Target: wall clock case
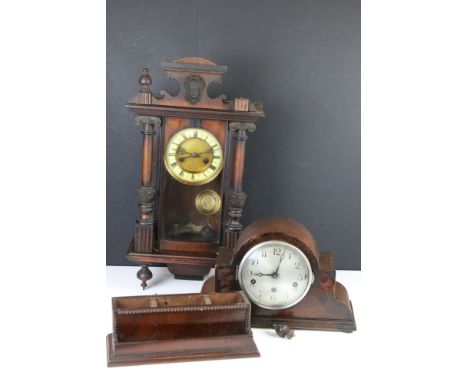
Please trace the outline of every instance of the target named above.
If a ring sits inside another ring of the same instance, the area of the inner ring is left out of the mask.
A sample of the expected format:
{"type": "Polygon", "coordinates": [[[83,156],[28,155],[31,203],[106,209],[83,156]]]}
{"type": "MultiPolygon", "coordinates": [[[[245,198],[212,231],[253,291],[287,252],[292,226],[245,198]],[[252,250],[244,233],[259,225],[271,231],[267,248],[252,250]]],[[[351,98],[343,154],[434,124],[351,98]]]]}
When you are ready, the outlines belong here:
{"type": "Polygon", "coordinates": [[[141,282],[144,289],[153,275],[148,267],[153,264],[165,264],[176,278],[201,280],[215,264],[220,247],[233,248],[243,227],[240,221],[247,196],[242,187],[246,142],[249,134],[255,130],[257,120],[264,116],[262,104],[243,98],[237,98],[229,102],[224,94],[212,99],[206,91],[211,83],[221,83],[221,78],[228,68],[199,57],[185,57],[171,62],[163,62],[162,67],[169,77],[179,83],[179,93],[173,96],[163,90],[158,94],[152,93],[150,86],[152,82],[148,68],[144,69],[139,79],[140,91],[127,103],[127,108],[136,115],[135,121],[142,129],[143,141],[142,145],[141,184],[137,189],[138,211],[134,238],[130,244],[126,258],[142,266],[137,275],[141,282]]]}

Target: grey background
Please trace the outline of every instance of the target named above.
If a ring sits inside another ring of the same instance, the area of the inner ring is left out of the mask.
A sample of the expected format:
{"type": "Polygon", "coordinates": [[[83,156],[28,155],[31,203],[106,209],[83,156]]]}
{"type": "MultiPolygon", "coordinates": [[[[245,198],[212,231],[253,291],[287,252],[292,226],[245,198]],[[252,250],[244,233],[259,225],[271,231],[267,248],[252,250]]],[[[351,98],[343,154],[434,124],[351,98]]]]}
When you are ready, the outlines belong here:
{"type": "Polygon", "coordinates": [[[240,96],[264,102],[266,117],[258,123],[256,132],[250,135],[247,146],[244,188],[248,195],[246,210],[242,220],[245,225],[260,217],[278,215],[294,218],[308,227],[317,240],[320,250],[331,250],[335,256],[338,269],[360,269],[360,0],[291,1],[271,0],[149,0],[143,1],[113,0],[107,2],[107,265],[130,265],[124,256],[133,234],[136,212],[136,187],[139,183],[141,134],[125,104],[138,90],[138,77],[143,66],[148,66],[153,80],[152,90],[156,92],[164,88],[172,92],[175,88],[160,67],[160,61],[187,56],[202,56],[229,67],[222,85],[211,88],[213,96],[221,91],[231,99],[240,96]]]}

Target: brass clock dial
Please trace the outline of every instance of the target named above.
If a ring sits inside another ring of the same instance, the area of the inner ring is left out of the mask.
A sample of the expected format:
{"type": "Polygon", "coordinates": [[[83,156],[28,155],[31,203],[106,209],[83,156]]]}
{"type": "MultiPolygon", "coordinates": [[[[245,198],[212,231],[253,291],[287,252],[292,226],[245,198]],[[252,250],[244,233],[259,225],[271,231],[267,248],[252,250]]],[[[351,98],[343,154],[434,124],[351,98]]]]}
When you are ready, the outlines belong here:
{"type": "Polygon", "coordinates": [[[164,161],[166,169],[173,178],[182,183],[190,185],[200,185],[208,183],[215,178],[221,172],[223,165],[223,155],[221,145],[215,136],[208,131],[200,128],[186,128],[174,134],[170,139],[167,145],[164,155],[164,161]]]}
{"type": "Polygon", "coordinates": [[[215,191],[211,190],[203,190],[196,196],[195,200],[195,204],[196,208],[201,214],[206,215],[211,215],[216,214],[219,210],[221,206],[221,199],[219,195],[215,191]]]}

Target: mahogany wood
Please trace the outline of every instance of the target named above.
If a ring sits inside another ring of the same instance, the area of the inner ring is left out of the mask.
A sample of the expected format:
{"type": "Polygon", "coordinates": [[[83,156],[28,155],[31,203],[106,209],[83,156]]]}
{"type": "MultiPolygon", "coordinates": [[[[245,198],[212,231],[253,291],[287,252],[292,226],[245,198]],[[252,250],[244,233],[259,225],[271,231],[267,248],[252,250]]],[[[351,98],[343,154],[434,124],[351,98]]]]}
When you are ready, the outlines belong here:
{"type": "Polygon", "coordinates": [[[192,263],[188,265],[177,263],[168,263],[167,267],[170,272],[174,274],[174,279],[191,280],[195,280],[202,281],[204,278],[210,271],[212,267],[211,265],[204,266],[202,265],[194,265],[192,261],[192,263]]]}
{"type": "Polygon", "coordinates": [[[108,367],[121,366],[131,366],[147,364],[206,360],[229,359],[253,357],[261,356],[254,342],[251,330],[248,334],[228,336],[222,336],[210,338],[196,338],[184,340],[136,342],[118,343],[110,333],[107,337],[107,361],[108,367]]]}
{"type": "Polygon", "coordinates": [[[220,120],[229,121],[250,122],[255,123],[260,118],[265,116],[264,111],[250,112],[226,111],[222,111],[198,109],[175,108],[152,106],[144,106],[127,104],[126,107],[137,115],[157,115],[163,117],[177,117],[186,118],[211,119],[211,118],[220,120]]]}
{"type": "Polygon", "coordinates": [[[242,189],[242,183],[244,167],[245,150],[245,146],[247,138],[247,131],[253,132],[255,129],[255,125],[251,123],[241,122],[231,122],[230,127],[233,132],[233,154],[231,178],[231,191],[228,196],[228,219],[225,226],[224,247],[233,248],[243,227],[240,221],[242,216],[245,203],[248,195],[242,189]]]}
{"type": "Polygon", "coordinates": [[[167,250],[172,251],[189,251],[198,252],[217,253],[218,249],[219,249],[219,245],[212,243],[187,242],[181,241],[176,241],[160,240],[159,247],[161,251],[167,250]]]}
{"type": "MultiPolygon", "coordinates": [[[[142,164],[141,177],[141,185],[138,189],[138,200],[139,214],[135,228],[135,249],[140,252],[149,252],[152,250],[154,238],[154,220],[153,216],[155,188],[152,186],[153,170],[154,137],[155,129],[159,127],[161,123],[161,119],[157,117],[140,116],[136,118],[136,123],[143,126],[142,132],[143,136],[142,164]]],[[[142,280],[142,286],[146,285],[145,280],[142,280]]]]}
{"type": "Polygon", "coordinates": [[[278,240],[285,241],[299,248],[309,260],[315,279],[306,297],[293,307],[281,310],[271,310],[262,308],[252,303],[252,327],[271,327],[275,324],[287,324],[290,328],[305,329],[332,330],[348,332],[356,330],[353,308],[345,287],[336,281],[336,269],[333,257],[330,252],[319,252],[315,239],[305,227],[294,220],[284,218],[274,217],[257,220],[250,225],[240,234],[234,249],[223,248],[218,256],[215,268],[215,275],[203,284],[202,293],[215,292],[227,292],[241,289],[237,276],[237,269],[243,257],[249,249],[261,242],[269,240],[278,240]]]}
{"type": "Polygon", "coordinates": [[[134,244],[132,240],[128,249],[127,258],[131,261],[135,262],[140,265],[155,263],[154,264],[176,263],[181,264],[208,265],[212,267],[216,264],[217,253],[207,252],[201,252],[175,251],[163,250],[165,251],[155,250],[151,253],[139,253],[134,250],[134,244]]]}
{"type": "Polygon", "coordinates": [[[210,268],[214,266],[216,262],[216,255],[210,257],[204,254],[200,254],[196,257],[189,255],[185,252],[168,251],[162,252],[158,251],[151,254],[144,254],[133,252],[134,253],[129,253],[127,257],[129,260],[141,265],[148,264],[169,264],[206,265],[210,266],[210,268]]]}
{"type": "Polygon", "coordinates": [[[236,130],[234,138],[235,143],[234,146],[233,158],[232,183],[232,187],[233,191],[238,192],[242,191],[242,182],[244,167],[245,149],[245,145],[247,137],[245,130],[236,130]]]}
{"type": "Polygon", "coordinates": [[[142,162],[141,181],[142,185],[149,186],[151,185],[152,175],[153,171],[152,167],[153,161],[152,162],[153,150],[154,150],[153,145],[153,133],[149,134],[146,132],[151,131],[149,128],[150,124],[145,124],[144,135],[143,139],[142,162]]]}
{"type": "Polygon", "coordinates": [[[242,292],[191,294],[148,296],[115,297],[112,299],[113,315],[113,332],[107,336],[108,366],[136,365],[150,363],[245,357],[257,357],[259,353],[253,340],[250,324],[250,303],[242,292]]]}

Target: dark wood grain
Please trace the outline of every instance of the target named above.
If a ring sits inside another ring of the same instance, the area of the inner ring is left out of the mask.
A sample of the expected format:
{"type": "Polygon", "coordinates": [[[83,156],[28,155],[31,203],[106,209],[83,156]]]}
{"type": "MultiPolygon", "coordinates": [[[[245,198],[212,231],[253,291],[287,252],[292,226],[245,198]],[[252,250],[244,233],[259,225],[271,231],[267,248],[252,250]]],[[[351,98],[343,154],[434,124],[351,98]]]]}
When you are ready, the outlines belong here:
{"type": "Polygon", "coordinates": [[[116,297],[112,298],[113,324],[113,332],[107,336],[108,366],[117,366],[164,362],[187,361],[205,359],[252,357],[259,356],[250,327],[250,303],[242,292],[229,292],[231,293],[185,294],[172,295],[116,297]]]}
{"type": "Polygon", "coordinates": [[[336,275],[335,262],[330,252],[319,252],[315,239],[305,227],[294,220],[278,217],[258,219],[243,230],[233,249],[223,248],[218,256],[215,268],[215,275],[204,283],[202,292],[227,292],[242,289],[236,276],[237,269],[242,259],[249,249],[261,242],[269,240],[279,240],[287,242],[297,247],[305,254],[309,261],[314,275],[314,281],[305,298],[291,308],[280,310],[271,310],[259,307],[252,302],[252,326],[271,328],[273,324],[285,324],[292,328],[303,329],[334,330],[348,332],[356,330],[353,308],[345,287],[335,280],[336,275]]]}
{"type": "Polygon", "coordinates": [[[148,68],[144,68],[139,80],[140,90],[127,104],[127,108],[135,114],[137,123],[143,126],[143,135],[141,169],[141,185],[139,189],[139,214],[131,247],[126,257],[142,266],[137,276],[141,281],[144,289],[151,275],[147,267],[153,264],[169,264],[168,268],[177,278],[200,279],[209,272],[222,245],[233,247],[242,228],[241,219],[247,194],[241,190],[245,158],[245,144],[247,133],[255,131],[255,122],[264,116],[263,105],[245,98],[228,99],[223,95],[213,98],[208,95],[207,88],[212,83],[219,83],[228,68],[201,57],[186,57],[161,64],[169,77],[179,83],[179,93],[172,95],[163,90],[154,94],[150,88],[152,81],[148,68]],[[212,133],[221,144],[224,157],[223,169],[218,177],[203,187],[177,184],[166,171],[163,161],[163,156],[169,139],[177,132],[188,127],[200,127],[212,133]],[[206,224],[210,238],[208,242],[190,240],[189,238],[177,239],[190,220],[188,216],[195,210],[194,199],[200,191],[208,188],[217,193],[223,202],[220,211],[206,224]],[[168,227],[177,227],[177,233],[168,238],[168,227]],[[169,221],[176,217],[180,218],[181,223],[169,221]],[[146,198],[152,190],[154,198],[146,198]]]}

